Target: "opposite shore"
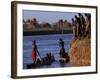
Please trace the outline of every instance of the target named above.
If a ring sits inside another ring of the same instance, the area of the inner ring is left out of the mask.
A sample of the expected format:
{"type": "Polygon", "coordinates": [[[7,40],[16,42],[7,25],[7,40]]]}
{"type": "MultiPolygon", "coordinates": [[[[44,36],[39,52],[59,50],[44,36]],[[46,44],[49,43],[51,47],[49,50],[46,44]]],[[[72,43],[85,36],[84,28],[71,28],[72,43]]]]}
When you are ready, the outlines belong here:
{"type": "Polygon", "coordinates": [[[24,31],[23,34],[25,36],[30,36],[35,35],[33,36],[38,35],[43,35],[56,34],[63,34],[68,33],[66,34],[72,33],[72,30],[63,30],[63,32],[59,31],[24,31]]]}

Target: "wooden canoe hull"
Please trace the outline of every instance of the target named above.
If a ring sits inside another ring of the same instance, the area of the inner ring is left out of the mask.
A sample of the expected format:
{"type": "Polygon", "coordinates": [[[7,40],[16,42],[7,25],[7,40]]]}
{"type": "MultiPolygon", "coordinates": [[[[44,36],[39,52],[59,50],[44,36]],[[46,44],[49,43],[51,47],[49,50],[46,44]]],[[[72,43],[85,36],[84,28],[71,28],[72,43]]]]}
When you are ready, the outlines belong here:
{"type": "Polygon", "coordinates": [[[51,56],[51,59],[49,59],[42,61],[34,63],[28,64],[26,66],[27,69],[36,68],[47,65],[51,65],[55,60],[54,56],[51,56]]]}

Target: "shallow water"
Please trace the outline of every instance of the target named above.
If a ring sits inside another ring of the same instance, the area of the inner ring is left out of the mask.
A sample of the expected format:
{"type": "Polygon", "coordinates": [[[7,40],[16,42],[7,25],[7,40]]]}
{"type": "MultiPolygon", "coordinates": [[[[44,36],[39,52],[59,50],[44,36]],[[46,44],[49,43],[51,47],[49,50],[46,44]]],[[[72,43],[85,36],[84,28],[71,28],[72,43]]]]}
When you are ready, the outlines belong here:
{"type": "Polygon", "coordinates": [[[65,49],[67,53],[69,51],[69,47],[70,41],[72,38],[72,34],[53,34],[51,35],[42,35],[28,36],[24,36],[23,47],[23,68],[26,69],[26,64],[28,64],[32,63],[31,55],[32,45],[32,41],[35,40],[36,40],[37,45],[39,53],[40,53],[41,57],[44,57],[46,53],[49,53],[50,52],[54,54],[56,61],[54,62],[50,65],[48,65],[40,67],[38,68],[50,68],[65,67],[70,66],[70,64],[69,63],[65,64],[63,64],[63,65],[59,63],[60,56],[59,55],[60,48],[59,45],[59,38],[63,38],[63,39],[65,43],[65,49]]]}

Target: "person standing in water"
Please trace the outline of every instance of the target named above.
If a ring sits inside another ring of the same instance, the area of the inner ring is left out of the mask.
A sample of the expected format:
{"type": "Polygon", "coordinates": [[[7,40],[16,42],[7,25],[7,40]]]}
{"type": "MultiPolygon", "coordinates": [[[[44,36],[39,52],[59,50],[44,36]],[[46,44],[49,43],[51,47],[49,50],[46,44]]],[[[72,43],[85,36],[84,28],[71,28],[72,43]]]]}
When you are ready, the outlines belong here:
{"type": "MultiPolygon", "coordinates": [[[[36,41],[35,39],[32,44],[32,52],[31,57],[33,61],[33,63],[35,63],[37,58],[37,52],[39,56],[40,56],[37,48],[36,41]]],[[[40,57],[40,58],[41,58],[42,57],[40,57]]]]}
{"type": "Polygon", "coordinates": [[[61,59],[66,58],[66,54],[64,46],[64,42],[62,38],[58,39],[60,40],[60,47],[61,45],[60,53],[60,57],[63,58],[61,59]]]}

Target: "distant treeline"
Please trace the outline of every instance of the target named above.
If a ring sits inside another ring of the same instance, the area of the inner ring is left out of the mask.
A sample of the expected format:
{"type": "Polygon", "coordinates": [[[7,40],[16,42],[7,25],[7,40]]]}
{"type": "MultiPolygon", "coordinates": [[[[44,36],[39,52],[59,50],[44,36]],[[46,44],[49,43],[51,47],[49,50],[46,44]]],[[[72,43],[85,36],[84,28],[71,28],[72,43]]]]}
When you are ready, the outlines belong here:
{"type": "Polygon", "coordinates": [[[45,22],[44,21],[38,22],[39,21],[35,18],[31,19],[33,20],[29,19],[25,21],[24,19],[23,22],[23,31],[47,31],[45,30],[49,31],[47,30],[56,31],[54,30],[59,31],[63,30],[61,31],[65,30],[69,30],[73,28],[72,27],[71,23],[66,20],[60,19],[57,21],[53,23],[45,22]]]}

